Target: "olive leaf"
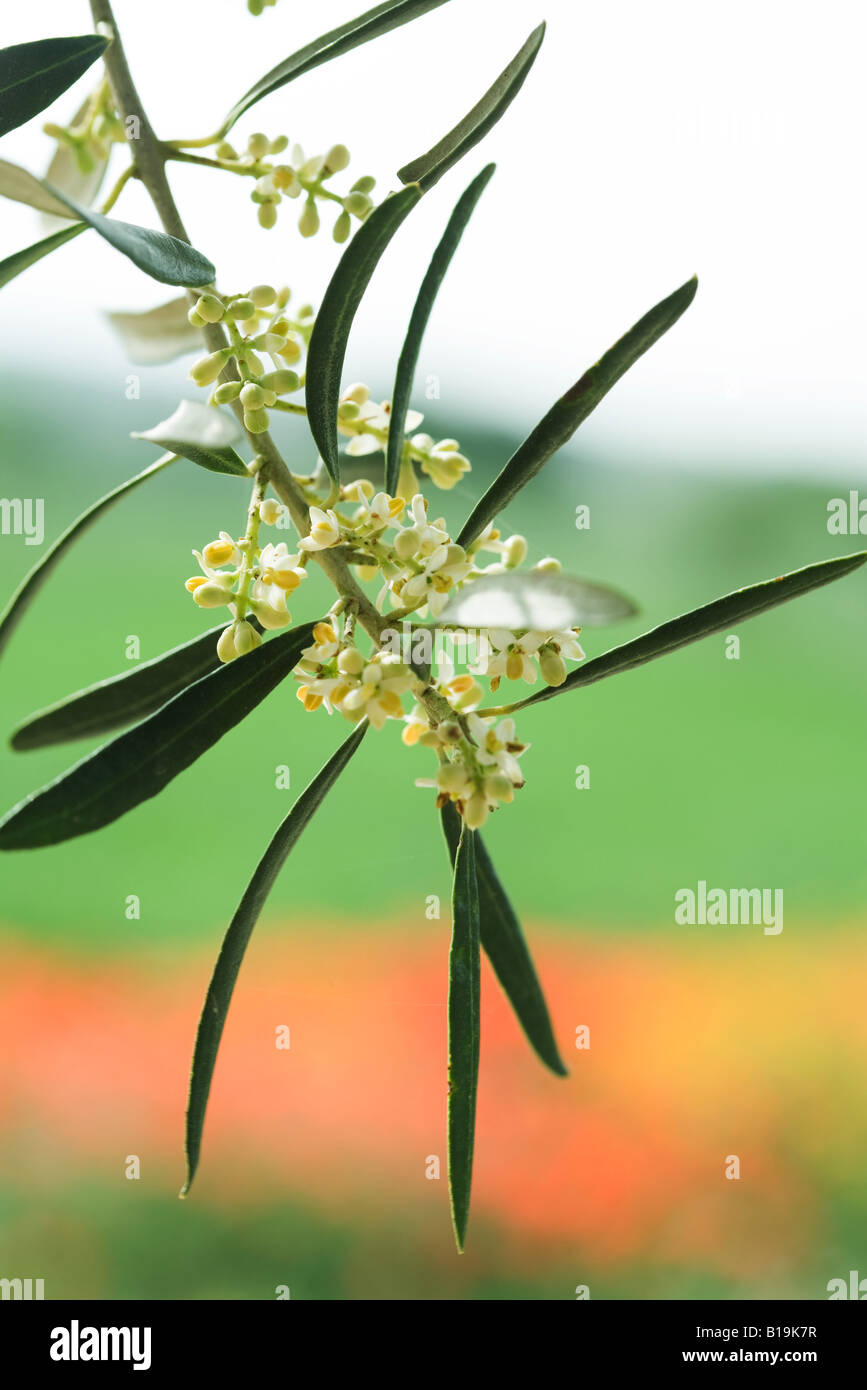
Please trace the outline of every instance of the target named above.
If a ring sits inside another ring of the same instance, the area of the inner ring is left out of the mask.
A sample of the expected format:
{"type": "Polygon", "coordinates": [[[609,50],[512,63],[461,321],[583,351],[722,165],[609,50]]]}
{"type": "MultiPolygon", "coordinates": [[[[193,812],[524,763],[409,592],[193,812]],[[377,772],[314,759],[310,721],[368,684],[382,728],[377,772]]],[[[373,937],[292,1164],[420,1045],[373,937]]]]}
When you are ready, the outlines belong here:
{"type": "Polygon", "coordinates": [[[249,480],[251,474],[232,446],[243,439],[243,433],[234,417],[222,411],[218,407],[205,405],[197,401],[184,400],[180,402],[172,416],[147,431],[131,433],[131,437],[153,443],[210,471],[243,477],[249,480]]]}
{"type": "Polygon", "coordinates": [[[52,216],[66,219],[67,222],[75,216],[65,204],[47,188],[41,180],[22,167],[5,160],[0,160],[0,195],[14,201],[24,203],[52,216]]]}
{"type": "Polygon", "coordinates": [[[694,298],[698,281],[695,276],[652,309],[637,323],[559,399],[522,444],[487,490],[465,523],[458,538],[458,543],[465,546],[477,537],[487,525],[541,469],[548,460],[564,445],[620,378],[681,316],[694,298]]]}
{"type": "Polygon", "coordinates": [[[310,340],[306,374],[306,400],[310,430],[329,474],[334,481],[339,480],[337,417],[341,378],[350,329],[360,302],[382,254],[399,227],[422,196],[421,188],[412,186],[390,196],[371,212],[347,246],[326,290],[310,340]]]}
{"type": "Polygon", "coordinates": [[[42,186],[71,211],[72,215],[93,228],[102,238],[133,262],[138,268],[161,283],[177,286],[201,287],[213,283],[216,273],[214,266],[204,255],[187,243],[164,232],[152,230],[118,220],[84,206],[50,184],[46,179],[42,186]]]}
{"type": "Polygon", "coordinates": [[[418,293],[398,363],[392,399],[392,410],[388,436],[385,481],[385,491],[392,495],[396,493],[404,438],[404,425],[422,341],[435,300],[450,263],[472,214],[495,169],[495,164],[489,164],[469,185],[454,208],[444,234],[435,251],[418,293]]]}
{"type": "Polygon", "coordinates": [[[453,896],[453,923],[449,959],[448,1020],[448,1166],[451,1209],[458,1251],[463,1250],[469,1213],[473,1160],[480,1047],[480,946],[479,897],[475,861],[474,832],[464,826],[455,858],[453,896]]]}
{"type": "MultiPolygon", "coordinates": [[[[11,735],[9,744],[17,751],[28,751],[61,743],[105,734],[134,723],[163,706],[175,695],[222,664],[217,654],[216,644],[225,622],[149,661],[143,662],[114,677],[98,682],[59,701],[32,716],[11,735]]],[[[256,619],[247,619],[257,627],[256,619]]]]}
{"type": "Polygon", "coordinates": [[[144,312],[112,312],[107,315],[110,323],[119,336],[131,361],[138,365],[156,365],[168,362],[187,352],[199,350],[202,342],[201,331],[188,321],[189,303],[184,295],[144,312]]]}
{"type": "Polygon", "coordinates": [[[473,629],[504,628],[513,631],[532,629],[547,631],[562,631],[575,626],[600,626],[632,616],[637,612],[635,605],[617,591],[560,573],[535,570],[484,575],[467,584],[452,597],[437,619],[439,625],[473,629]]]}
{"type": "Polygon", "coordinates": [[[253,711],[274,688],[289,675],[312,636],[313,624],[308,623],[284,632],[192,684],[135,727],[93,752],[45,787],[31,794],[0,820],[0,850],[26,849],[56,844],[103,827],[154,796],[253,711]]]}
{"type": "Polygon", "coordinates": [[[521,88],[542,44],[546,27],[543,22],[531,33],[526,42],[481,99],[455,127],[425,154],[409,162],[398,171],[398,176],[404,184],[418,183],[426,192],[498,122],[521,88]]]}
{"type": "Polygon", "coordinates": [[[447,0],[389,0],[312,41],[274,67],[249,89],[232,108],[220,129],[220,135],[225,135],[242,115],[261,99],[314,68],[423,15],[443,4],[447,0]]]}
{"type": "Polygon", "coordinates": [[[367,721],[363,720],[303,791],[276,832],[258,865],[227,930],[208,989],[197,1033],[192,1066],[186,1120],[186,1142],[187,1174],[179,1196],[185,1197],[189,1191],[198,1166],[205,1115],[218,1051],[233,991],[248,943],[269,894],[289,854],[320,804],[356,751],[367,729],[367,721]]]}
{"type": "MultiPolygon", "coordinates": [[[[560,1077],[568,1074],[559,1054],[543,992],[518,918],[499,879],[479,832],[474,832],[479,914],[480,942],[528,1040],[542,1062],[560,1077]]],[[[451,862],[455,864],[463,821],[452,803],[448,801],[441,810],[442,826],[451,862]]]]}
{"type": "Polygon", "coordinates": [[[106,49],[108,41],[102,36],[90,34],[84,36],[51,38],[16,45],[0,50],[0,137],[16,128],[44,110],[58,97],[78,80],[106,49]]]}
{"type": "Polygon", "coordinates": [[[3,259],[0,263],[0,287],[8,283],[29,267],[65,243],[88,229],[86,225],[79,222],[47,237],[34,244],[3,259]]]}
{"type": "Polygon", "coordinates": [[[4,650],[15,629],[39,591],[68,550],[105,512],[124,496],[175,461],[173,452],[160,459],[98,500],[75,520],[28,573],[14,593],[0,616],[0,654],[4,650]]]}
{"type": "Polygon", "coordinates": [[[561,686],[543,690],[508,707],[510,711],[533,705],[620,672],[633,669],[716,632],[729,629],[738,623],[851,573],[867,561],[867,550],[811,565],[771,580],[737,590],[710,603],[664,623],[639,637],[586,662],[572,672],[561,686]]]}

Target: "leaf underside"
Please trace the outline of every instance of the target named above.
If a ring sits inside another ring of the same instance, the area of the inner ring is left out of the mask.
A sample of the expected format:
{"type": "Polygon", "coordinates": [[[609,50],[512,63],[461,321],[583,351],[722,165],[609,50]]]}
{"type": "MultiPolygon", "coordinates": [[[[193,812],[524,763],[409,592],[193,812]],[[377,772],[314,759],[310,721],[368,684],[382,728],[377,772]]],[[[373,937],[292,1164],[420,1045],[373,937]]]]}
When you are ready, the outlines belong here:
{"type": "Polygon", "coordinates": [[[219,1046],[233,991],[248,943],[268,896],[287,857],[316,810],[357,749],[367,729],[367,722],[363,721],[324,766],[300,796],[278,829],[258,865],[227,930],[209,986],[196,1037],[191,1075],[186,1122],[187,1175],[180,1196],[187,1196],[198,1165],[205,1115],[219,1046]]]}
{"type": "Polygon", "coordinates": [[[547,700],[612,675],[635,668],[797,597],[813,589],[843,577],[863,565],[867,559],[867,551],[814,564],[780,577],[735,591],[708,604],[671,620],[646,633],[587,662],[572,672],[561,686],[543,690],[509,707],[516,710],[547,700]]]}

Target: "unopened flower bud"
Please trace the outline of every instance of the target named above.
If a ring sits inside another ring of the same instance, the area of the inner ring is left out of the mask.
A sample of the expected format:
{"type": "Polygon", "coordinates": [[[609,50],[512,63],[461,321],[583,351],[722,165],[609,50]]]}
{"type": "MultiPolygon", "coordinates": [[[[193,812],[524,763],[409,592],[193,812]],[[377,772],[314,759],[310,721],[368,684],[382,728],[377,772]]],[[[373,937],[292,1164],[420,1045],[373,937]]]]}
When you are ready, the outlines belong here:
{"type": "Polygon", "coordinates": [[[528,548],[526,537],[515,533],[506,543],[506,550],[504,556],[504,563],[508,569],[516,568],[526,559],[528,548]]]}
{"type": "Polygon", "coordinates": [[[227,307],[226,312],[227,316],[236,321],[244,321],[256,317],[256,310],[253,301],[248,297],[242,297],[235,300],[227,307]]]}
{"type": "Polygon", "coordinates": [[[267,431],[269,427],[269,418],[267,410],[263,408],[249,410],[245,409],[244,414],[244,425],[248,432],[254,434],[263,433],[267,431]]]}
{"type": "Polygon", "coordinates": [[[359,675],[364,668],[365,662],[363,655],[354,647],[347,647],[339,653],[337,660],[337,666],[342,674],[354,676],[359,675]]]}
{"type": "Polygon", "coordinates": [[[274,154],[280,153],[288,147],[289,141],[288,136],[281,134],[270,141],[269,153],[274,154]]]}
{"type": "Polygon", "coordinates": [[[469,798],[464,811],[464,819],[468,829],[475,830],[481,828],[486,822],[488,815],[488,808],[485,796],[479,793],[475,793],[469,798]]]}
{"type": "Polygon", "coordinates": [[[220,384],[215,390],[214,395],[216,403],[221,404],[227,404],[237,399],[241,392],[243,383],[239,381],[233,381],[220,384]]]}
{"type": "Polygon", "coordinates": [[[258,160],[264,157],[268,152],[270,143],[267,137],[261,133],[254,133],[248,138],[247,147],[247,151],[254,159],[258,160]]]}
{"type": "Polygon", "coordinates": [[[278,291],[276,304],[278,309],[281,310],[285,308],[289,302],[291,297],[291,291],[289,287],[285,286],[278,291]]]}
{"type": "Polygon", "coordinates": [[[533,568],[539,571],[554,573],[559,572],[563,569],[560,561],[554,557],[544,557],[537,562],[533,568]]]}
{"type": "Polygon", "coordinates": [[[414,528],[408,528],[398,532],[394,544],[394,551],[400,559],[408,559],[413,557],[418,553],[421,543],[420,533],[414,528]]]}
{"type": "Polygon", "coordinates": [[[346,168],[350,162],[350,153],[347,147],[342,144],[335,144],[328,152],[325,158],[325,168],[332,173],[339,172],[346,168]]]}
{"type": "Polygon", "coordinates": [[[307,200],[298,222],[298,227],[302,236],[308,238],[314,236],[319,229],[320,221],[315,201],[311,198],[307,200]]]}
{"type": "Polygon", "coordinates": [[[206,321],[197,311],[194,306],[187,311],[187,318],[190,324],[195,327],[198,328],[204,327],[206,321]]]}
{"type": "Polygon", "coordinates": [[[234,644],[238,655],[243,655],[262,644],[262,636],[245,620],[240,620],[234,626],[234,644]]]}
{"type": "Polygon", "coordinates": [[[259,224],[265,229],[269,229],[273,228],[277,220],[277,209],[273,203],[266,203],[259,206],[257,214],[259,224]]]}
{"type": "Polygon", "coordinates": [[[275,525],[282,516],[282,508],[279,502],[273,498],[267,498],[260,503],[259,510],[259,515],[262,522],[267,525],[275,525]]]}
{"type": "Polygon", "coordinates": [[[355,402],[360,405],[366,404],[370,397],[370,390],[364,383],[354,383],[345,390],[342,397],[343,400],[350,400],[355,402]]]}
{"type": "Polygon", "coordinates": [[[286,344],[286,339],[281,335],[270,332],[267,332],[256,337],[253,342],[253,345],[257,350],[273,354],[281,353],[286,344]]]}
{"type": "Polygon", "coordinates": [[[557,687],[563,684],[567,675],[567,670],[562,656],[548,647],[541,652],[539,663],[542,677],[548,686],[557,687]]]}
{"type": "Polygon", "coordinates": [[[211,293],[205,293],[200,297],[195,306],[197,312],[207,323],[217,323],[224,317],[224,305],[219,297],[211,293]]]}
{"type": "Polygon", "coordinates": [[[277,296],[274,288],[269,285],[261,284],[253,287],[249,292],[248,298],[256,308],[265,308],[273,304],[277,296]]]}
{"type": "Polygon", "coordinates": [[[506,775],[498,771],[485,779],[485,794],[491,799],[511,803],[514,799],[514,785],[506,775]]]}
{"type": "Polygon", "coordinates": [[[234,625],[231,624],[223,630],[218,640],[216,650],[220,661],[224,663],[228,663],[235,659],[239,654],[235,646],[234,629],[234,625]]]}
{"type": "Polygon", "coordinates": [[[324,167],[325,161],[325,157],[320,155],[312,157],[306,160],[297,171],[299,179],[310,182],[316,179],[324,167]]]}
{"type": "Polygon", "coordinates": [[[351,219],[349,213],[344,210],[339,215],[334,225],[332,234],[334,241],[338,244],[343,244],[349,237],[351,233],[351,219]]]}
{"type": "Polygon", "coordinates": [[[291,337],[285,340],[284,346],[279,351],[277,355],[291,364],[299,361],[302,355],[303,348],[297,339],[291,337]]]}
{"type": "Polygon", "coordinates": [[[251,411],[260,409],[265,404],[265,392],[259,384],[251,382],[247,382],[243,386],[240,392],[240,396],[242,403],[246,409],[251,411]]]}
{"type": "Polygon", "coordinates": [[[296,391],[300,385],[300,379],[296,373],[288,369],[280,369],[267,373],[260,378],[260,384],[267,390],[275,392],[278,396],[296,391]]]}
{"type": "Polygon", "coordinates": [[[438,788],[442,791],[450,793],[457,793],[463,790],[467,781],[467,772],[463,763],[451,762],[440,766],[437,773],[436,780],[438,788]]]}
{"type": "Polygon", "coordinates": [[[209,581],[195,589],[193,593],[194,600],[197,605],[204,608],[214,608],[224,606],[234,601],[235,595],[225,586],[216,582],[209,581]]]}
{"type": "Polygon", "coordinates": [[[360,192],[350,192],[343,201],[344,210],[362,220],[368,215],[372,206],[372,202],[368,195],[360,192]]]}
{"type": "Polygon", "coordinates": [[[196,361],[190,370],[190,376],[197,385],[203,386],[212,384],[217,378],[232,354],[231,348],[225,348],[214,352],[196,361]]]}
{"type": "Polygon", "coordinates": [[[376,179],[372,176],[362,176],[352,185],[351,192],[357,192],[365,195],[370,193],[376,185],[376,179]]]}
{"type": "Polygon", "coordinates": [[[218,160],[227,161],[234,161],[238,159],[238,153],[228,141],[222,141],[215,147],[215,155],[218,160]]]}

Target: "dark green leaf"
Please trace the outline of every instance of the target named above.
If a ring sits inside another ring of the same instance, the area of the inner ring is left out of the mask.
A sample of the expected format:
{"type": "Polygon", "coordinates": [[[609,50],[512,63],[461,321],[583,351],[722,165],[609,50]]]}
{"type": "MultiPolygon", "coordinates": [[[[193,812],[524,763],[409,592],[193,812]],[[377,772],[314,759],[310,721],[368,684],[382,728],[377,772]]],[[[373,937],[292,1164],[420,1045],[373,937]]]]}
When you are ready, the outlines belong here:
{"type": "Polygon", "coordinates": [[[392,400],[392,412],[389,430],[385,482],[385,490],[392,495],[396,494],[404,435],[404,425],[423,336],[437,295],[449,265],[476,205],[495,168],[495,164],[489,164],[473,181],[459,199],[427,270],[416,300],[398,364],[392,400]]]}
{"type": "Polygon", "coordinates": [[[146,432],[133,432],[131,437],[154,443],[163,449],[182,456],[207,470],[251,479],[250,472],[232,446],[244,438],[236,419],[215,406],[209,406],[197,401],[182,401],[171,417],[146,432]]]}
{"type": "Polygon", "coordinates": [[[405,184],[419,184],[426,192],[498,122],[520,89],[536,57],[544,37],[546,25],[542,23],[532,32],[524,45],[477,104],[450,132],[425,154],[411,161],[398,171],[398,175],[405,184]]]}
{"type": "Polygon", "coordinates": [[[476,873],[474,832],[463,828],[455,858],[453,900],[453,926],[449,960],[448,1020],[449,1026],[448,1149],[449,1186],[452,1215],[458,1249],[463,1250],[469,1211],[473,1160],[480,1043],[480,948],[479,897],[476,873]]]}
{"type": "Polygon", "coordinates": [[[573,689],[642,665],[716,632],[728,629],[749,618],[844,576],[863,565],[867,557],[866,551],[811,565],[778,578],[735,591],[711,603],[667,622],[635,639],[592,659],[573,671],[561,686],[544,690],[509,707],[515,710],[544,701],[573,689]]]}
{"type": "Polygon", "coordinates": [[[541,469],[548,460],[568,441],[579,426],[591,413],[617,381],[680,317],[694,298],[698,282],[694,276],[675,292],[655,306],[560,398],[515,453],[478,503],[462,529],[458,540],[464,547],[477,537],[485,527],[541,469]]]}
{"type": "Polygon", "coordinates": [[[0,137],[46,109],[53,101],[77,81],[106,49],[108,40],[98,35],[91,34],[77,37],[50,38],[8,47],[0,51],[0,137]]]}
{"type": "Polygon", "coordinates": [[[414,186],[391,195],[371,213],[350,241],[327,288],[313,330],[308,351],[306,397],[309,427],[332,480],[339,480],[337,416],[342,371],[351,325],[364,293],[383,252],[400,225],[422,196],[421,190],[414,186]]]}
{"type": "Polygon", "coordinates": [[[137,722],[161,707],[171,698],[208,673],[220,668],[221,663],[216,651],[217,640],[226,624],[221,624],[198,637],[169,651],[154,659],[137,665],[115,677],[102,681],[71,695],[33,716],[11,736],[10,744],[17,751],[27,751],[73,740],[98,736],[137,722]]]}
{"type": "Polygon", "coordinates": [[[88,229],[84,223],[77,223],[45,238],[36,243],[13,254],[0,261],[0,287],[8,283],[33,264],[79,234],[88,229]]]}
{"type": "Polygon", "coordinates": [[[446,0],[389,0],[312,41],[272,69],[242,96],[229,113],[219,133],[224,136],[244,112],[261,99],[308,71],[424,14],[446,2],[446,0]]]}
{"type": "Polygon", "coordinates": [[[197,1033],[192,1066],[186,1121],[187,1176],[180,1195],[187,1196],[198,1165],[205,1114],[218,1050],[233,991],[248,943],[268,896],[287,857],[316,810],[359,746],[367,727],[365,719],[324,766],[300,796],[278,829],[256,869],[227,930],[209,986],[197,1033]]]}
{"type": "Polygon", "coordinates": [[[197,681],[135,727],[89,755],[50,784],[26,798],[0,821],[0,850],[25,849],[58,843],[101,828],[155,795],[242,720],[290,673],[305,646],[310,645],[312,623],[289,630],[197,681]]]}
{"type": "Polygon", "coordinates": [[[175,460],[171,456],[157,461],[144,471],[123,483],[101,498],[73,522],[25,577],[0,616],[0,654],[4,649],[13,632],[36,595],[67,551],[103,513],[129,492],[159,472],[175,460]]]}
{"type": "MultiPolygon", "coordinates": [[[[480,942],[529,1042],[543,1063],[560,1077],[568,1074],[559,1054],[545,1000],[520,923],[499,879],[479,833],[475,832],[475,855],[478,891],[480,942]]],[[[443,830],[452,865],[456,860],[462,824],[459,814],[451,802],[447,802],[441,813],[443,830]]]]}
{"type": "Polygon", "coordinates": [[[437,619],[438,626],[458,626],[468,629],[503,628],[515,631],[534,629],[544,631],[563,631],[576,625],[600,626],[632,616],[638,611],[632,602],[616,591],[557,572],[531,570],[482,575],[455,593],[437,619]]]}
{"type": "Polygon", "coordinates": [[[106,241],[129,259],[140,269],[161,283],[177,286],[201,287],[211,284],[216,276],[215,268],[207,258],[187,243],[167,234],[117,220],[78,203],[44,180],[42,185],[83,222],[88,224],[106,241]]]}

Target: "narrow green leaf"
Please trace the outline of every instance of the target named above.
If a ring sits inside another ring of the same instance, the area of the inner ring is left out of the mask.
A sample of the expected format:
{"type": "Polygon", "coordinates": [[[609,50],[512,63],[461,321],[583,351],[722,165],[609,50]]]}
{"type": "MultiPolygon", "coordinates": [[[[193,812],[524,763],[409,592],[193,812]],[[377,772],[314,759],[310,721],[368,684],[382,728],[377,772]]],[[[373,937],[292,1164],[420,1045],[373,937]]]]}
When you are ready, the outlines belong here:
{"type": "Polygon", "coordinates": [[[372,212],[355,234],[344,252],[325,293],[311,337],[307,362],[306,400],[309,426],[321,456],[332,479],[338,481],[338,449],[337,416],[342,371],[351,325],[364,293],[383,252],[401,224],[423,195],[420,188],[412,186],[390,196],[372,212]]]}
{"type": "Polygon", "coordinates": [[[469,185],[454,208],[444,234],[435,251],[417,296],[398,364],[392,400],[392,411],[388,439],[385,482],[385,491],[394,496],[397,490],[404,435],[404,425],[422,341],[435,300],[450,263],[472,214],[495,169],[495,164],[489,164],[469,185]]]}
{"type": "Polygon", "coordinates": [[[463,1250],[469,1213],[473,1158],[480,1044],[480,947],[479,896],[476,872],[474,832],[463,828],[454,863],[453,924],[449,961],[448,1017],[449,1029],[448,1162],[451,1209],[458,1250],[463,1250]]]}
{"type": "Polygon", "coordinates": [[[200,402],[187,400],[181,402],[171,417],[145,432],[132,432],[131,437],[153,443],[163,449],[182,456],[207,470],[251,479],[249,471],[232,446],[244,438],[236,419],[215,406],[207,406],[200,402]]]}
{"type": "Polygon", "coordinates": [[[697,279],[693,277],[671,295],[655,306],[637,323],[557,401],[508,462],[478,503],[462,529],[457,542],[465,546],[477,537],[487,525],[541,469],[548,460],[564,445],[620,378],[680,317],[692,301],[697,289],[697,279]]]}
{"type": "MultiPolygon", "coordinates": [[[[475,855],[478,889],[480,942],[528,1040],[542,1062],[557,1075],[564,1076],[568,1074],[557,1047],[546,1003],[520,923],[500,881],[479,833],[475,832],[475,855]]],[[[452,866],[456,860],[462,825],[461,818],[452,803],[447,802],[441,811],[442,826],[452,866]]]]}
{"type": "Polygon", "coordinates": [[[433,10],[447,0],[388,0],[374,8],[312,41],[279,64],[266,74],[247,91],[232,108],[221,128],[221,134],[226,134],[240,117],[255,103],[306,72],[433,10]]]}
{"type": "Polygon", "coordinates": [[[78,223],[49,236],[30,246],[10,255],[0,262],[0,287],[8,283],[29,267],[87,229],[86,224],[78,223]]]}
{"type": "Polygon", "coordinates": [[[188,352],[201,351],[202,341],[201,332],[188,321],[189,304],[185,296],[181,296],[145,312],[110,312],[107,317],[122,341],[130,360],[138,365],[154,365],[166,363],[188,352]]]}
{"type": "Polygon", "coordinates": [[[398,171],[398,176],[404,184],[419,183],[426,192],[497,123],[520,90],[535,59],[544,38],[546,25],[542,23],[531,34],[523,46],[481,99],[455,127],[425,154],[411,161],[398,171]]]}
{"type": "Polygon", "coordinates": [[[191,1074],[186,1120],[186,1141],[187,1175],[179,1196],[187,1196],[198,1166],[205,1116],[217,1055],[234,988],[249,940],[273,885],[290,852],[324,798],[359,746],[368,726],[365,719],[333,755],[299,797],[275,834],[257,867],[226,932],[207,993],[197,1032],[191,1074]]]}
{"type": "Polygon", "coordinates": [[[73,215],[67,206],[45,187],[41,180],[22,167],[4,160],[0,160],[0,195],[35,208],[54,217],[64,218],[68,221],[73,215]]]}
{"type": "Polygon", "coordinates": [[[468,629],[504,628],[513,631],[534,629],[544,631],[562,631],[575,626],[602,626],[634,615],[637,611],[634,604],[617,591],[561,573],[533,570],[524,572],[516,571],[482,576],[457,591],[437,618],[438,626],[458,626],[468,629]]]}
{"type": "Polygon", "coordinates": [[[45,787],[30,795],[0,820],[0,850],[25,849],[59,843],[107,825],[155,795],[242,720],[290,673],[312,634],[313,624],[307,624],[281,633],[254,650],[195,682],[135,727],[89,755],[45,787]]]}
{"type": "Polygon", "coordinates": [[[24,578],[0,616],[0,654],[4,650],[12,634],[29,606],[62,558],[71,547],[107,510],[128,493],[175,461],[174,455],[167,455],[102,497],[72,523],[24,578]]]}
{"type": "Polygon", "coordinates": [[[160,708],[181,691],[221,665],[216,649],[218,637],[225,627],[224,622],[196,638],[114,677],[104,680],[71,695],[34,715],[11,735],[10,744],[17,751],[27,751],[74,740],[102,735],[136,722],[160,708]]]}
{"type": "Polygon", "coordinates": [[[42,185],[78,218],[91,227],[106,241],[129,259],[140,269],[159,282],[177,286],[202,287],[214,282],[216,275],[215,267],[205,256],[187,243],[164,232],[144,228],[112,218],[80,204],[44,180],[42,185]]]}
{"type": "Polygon", "coordinates": [[[50,38],[16,45],[0,50],[0,137],[44,110],[86,72],[107,47],[107,40],[99,35],[89,34],[77,37],[50,38]]]}
{"type": "Polygon", "coordinates": [[[811,565],[783,576],[735,591],[711,603],[669,621],[635,639],[592,659],[573,671],[561,686],[544,690],[509,707],[515,710],[538,703],[576,688],[642,665],[716,632],[729,629],[738,623],[852,572],[867,562],[866,551],[811,565]]]}

